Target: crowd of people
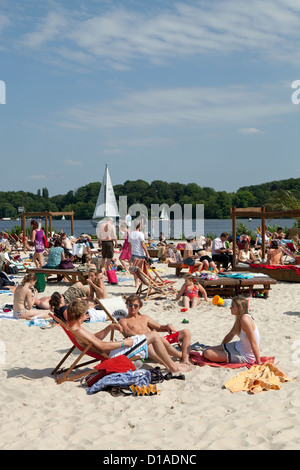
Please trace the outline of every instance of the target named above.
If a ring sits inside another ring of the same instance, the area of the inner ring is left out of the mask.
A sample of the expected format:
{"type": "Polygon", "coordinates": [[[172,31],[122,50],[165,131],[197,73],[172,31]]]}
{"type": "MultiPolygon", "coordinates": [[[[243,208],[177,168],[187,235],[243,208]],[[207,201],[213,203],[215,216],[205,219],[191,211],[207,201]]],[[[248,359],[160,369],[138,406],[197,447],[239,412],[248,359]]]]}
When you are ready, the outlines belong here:
{"type": "MultiPolygon", "coordinates": [[[[73,244],[86,244],[86,261],[88,272],[86,285],[78,282],[67,288],[63,293],[56,291],[50,296],[39,297],[35,287],[37,279],[36,274],[26,274],[14,290],[13,313],[15,318],[30,320],[36,316],[47,319],[51,312],[91,343],[96,351],[107,354],[111,357],[130,352],[128,357],[149,358],[167,368],[170,372],[189,371],[192,366],[189,360],[191,341],[191,333],[186,329],[178,331],[170,324],[162,325],[140,312],[143,305],[141,297],[135,293],[126,298],[128,313],[124,318],[95,334],[90,333],[83,325],[90,317],[90,310],[101,310],[100,301],[108,297],[105,281],[108,265],[115,261],[115,249],[119,247],[113,222],[109,219],[104,223],[98,224],[97,231],[98,246],[101,253],[100,268],[91,263],[90,249],[94,246],[90,237],[84,233],[77,238],[70,238],[63,232],[46,239],[45,234],[36,221],[31,221],[31,238],[25,238],[22,233],[19,241],[24,246],[34,246],[33,261],[37,267],[59,267],[62,261],[72,256],[73,244]],[[125,338],[121,341],[105,341],[106,336],[113,329],[118,330],[125,338]],[[173,343],[181,343],[181,350],[174,348],[173,343]],[[47,249],[47,262],[45,263],[44,254],[47,249]],[[158,333],[167,333],[163,337],[158,333]]],[[[219,362],[235,362],[260,363],[258,327],[248,312],[247,301],[243,296],[232,299],[231,312],[235,319],[233,326],[220,345],[208,348],[203,355],[208,361],[219,362]],[[240,338],[236,341],[232,341],[236,335],[240,338]]],[[[156,248],[160,249],[165,260],[174,261],[179,260],[196,271],[211,269],[218,273],[218,266],[222,265],[225,272],[231,269],[233,260],[232,241],[227,233],[224,232],[212,240],[204,237],[187,237],[185,247],[180,250],[166,240],[162,233],[156,248]]],[[[272,234],[268,233],[266,257],[261,250],[261,230],[254,241],[244,232],[237,241],[237,263],[249,264],[263,261],[268,264],[283,264],[282,250],[279,244],[286,236],[280,227],[272,234]]],[[[150,239],[146,243],[145,236],[138,221],[132,230],[125,223],[121,228],[124,241],[118,258],[125,273],[129,272],[130,265],[150,260],[149,250],[154,247],[150,239]]],[[[194,308],[199,306],[201,296],[204,302],[208,302],[207,293],[192,274],[187,274],[174,300],[181,301],[184,308],[194,308]]],[[[0,233],[0,241],[3,250],[10,249],[5,234],[0,233]]],[[[299,239],[293,238],[294,245],[299,247],[299,239]]],[[[109,319],[103,312],[103,322],[109,319]]]]}

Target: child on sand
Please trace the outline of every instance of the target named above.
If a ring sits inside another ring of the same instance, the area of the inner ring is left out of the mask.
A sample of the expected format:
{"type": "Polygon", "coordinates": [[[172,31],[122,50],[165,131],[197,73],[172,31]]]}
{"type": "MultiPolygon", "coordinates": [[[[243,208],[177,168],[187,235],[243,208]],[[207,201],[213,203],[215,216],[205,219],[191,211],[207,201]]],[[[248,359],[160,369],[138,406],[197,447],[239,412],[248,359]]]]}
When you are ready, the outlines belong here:
{"type": "Polygon", "coordinates": [[[194,276],[190,274],[185,274],[185,281],[178,294],[175,300],[179,300],[183,295],[183,306],[186,308],[192,308],[198,306],[200,302],[199,293],[201,293],[205,301],[209,301],[208,300],[207,294],[203,286],[199,284],[194,276]]]}

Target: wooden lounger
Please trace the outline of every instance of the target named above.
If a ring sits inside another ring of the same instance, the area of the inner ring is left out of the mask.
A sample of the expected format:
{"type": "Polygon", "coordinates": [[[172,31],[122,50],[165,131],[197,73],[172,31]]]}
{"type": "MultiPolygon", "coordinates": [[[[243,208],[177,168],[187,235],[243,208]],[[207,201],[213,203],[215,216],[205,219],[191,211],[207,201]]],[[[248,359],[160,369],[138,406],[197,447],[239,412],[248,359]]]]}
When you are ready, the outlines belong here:
{"type": "Polygon", "coordinates": [[[168,267],[173,268],[175,268],[176,275],[179,276],[181,271],[185,268],[189,269],[189,266],[188,266],[183,263],[170,262],[169,264],[168,262],[168,267]]]}
{"type": "MultiPolygon", "coordinates": [[[[183,268],[189,269],[191,267],[183,263],[177,262],[169,262],[168,265],[168,267],[173,268],[175,268],[176,275],[179,276],[183,268]]],[[[217,262],[215,262],[216,265],[218,269],[221,267],[221,264],[217,262]]]]}
{"type": "Polygon", "coordinates": [[[60,280],[65,279],[71,284],[75,284],[78,280],[84,284],[88,283],[87,282],[88,271],[84,272],[73,269],[62,269],[32,268],[27,268],[26,273],[32,273],[36,274],[41,273],[46,274],[47,277],[47,281],[56,280],[60,280]],[[53,279],[48,279],[52,275],[56,275],[57,277],[53,279]]]}
{"type": "Polygon", "coordinates": [[[201,278],[197,278],[198,282],[204,287],[206,291],[208,296],[220,295],[226,297],[232,297],[238,295],[250,295],[256,293],[260,293],[264,294],[268,297],[271,286],[272,285],[276,284],[276,280],[266,276],[256,277],[247,279],[225,278],[219,277],[213,280],[209,280],[201,278]]]}

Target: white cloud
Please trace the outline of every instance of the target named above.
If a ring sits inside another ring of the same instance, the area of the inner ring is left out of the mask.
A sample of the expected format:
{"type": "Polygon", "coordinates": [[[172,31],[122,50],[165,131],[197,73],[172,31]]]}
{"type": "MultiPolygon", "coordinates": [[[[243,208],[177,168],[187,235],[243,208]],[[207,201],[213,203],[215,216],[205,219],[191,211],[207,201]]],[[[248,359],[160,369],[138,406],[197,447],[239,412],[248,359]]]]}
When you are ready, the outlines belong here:
{"type": "Polygon", "coordinates": [[[251,127],[253,128],[244,128],[238,129],[238,133],[243,134],[250,135],[257,134],[261,134],[265,133],[261,130],[251,127]]]}
{"type": "Polygon", "coordinates": [[[60,7],[59,11],[51,11],[46,18],[42,19],[34,31],[29,33],[23,38],[26,45],[35,48],[43,46],[55,41],[59,44],[52,52],[76,63],[88,62],[92,58],[102,58],[105,64],[120,70],[127,69],[134,60],[142,58],[154,63],[163,63],[173,58],[184,58],[194,55],[210,55],[251,51],[260,56],[281,62],[288,61],[298,65],[300,58],[299,44],[300,36],[299,26],[300,16],[299,4],[294,0],[252,0],[250,7],[248,2],[239,2],[235,0],[223,0],[215,1],[201,0],[190,5],[183,2],[175,3],[171,6],[163,6],[157,11],[138,12],[127,7],[102,11],[101,15],[89,11],[89,15],[80,16],[75,9],[73,13],[60,7]]]}
{"type": "Polygon", "coordinates": [[[68,159],[69,160],[65,160],[64,162],[66,165],[73,166],[82,166],[83,164],[83,163],[79,161],[75,161],[68,159]]]}
{"type": "Polygon", "coordinates": [[[271,87],[269,91],[266,86],[258,87],[254,90],[239,86],[232,86],[216,88],[212,87],[178,88],[147,90],[140,92],[129,93],[117,100],[90,105],[81,104],[65,111],[64,122],[70,122],[70,126],[80,126],[88,128],[101,128],[105,129],[123,127],[137,127],[141,128],[165,126],[192,126],[207,125],[215,127],[219,124],[238,124],[245,123],[245,129],[252,129],[251,133],[258,132],[246,125],[251,122],[263,121],[267,118],[271,118],[295,112],[295,107],[291,106],[290,101],[286,100],[282,89],[278,86],[276,97],[276,87],[271,87]]]}
{"type": "Polygon", "coordinates": [[[47,178],[45,174],[37,174],[33,175],[29,175],[28,174],[27,179],[32,180],[43,180],[47,178]]]}
{"type": "Polygon", "coordinates": [[[67,24],[67,19],[62,15],[56,12],[51,11],[47,16],[41,23],[37,28],[36,31],[26,34],[23,40],[25,45],[29,47],[36,48],[43,46],[46,43],[54,40],[59,38],[60,32],[63,38],[63,30],[67,24]]]}

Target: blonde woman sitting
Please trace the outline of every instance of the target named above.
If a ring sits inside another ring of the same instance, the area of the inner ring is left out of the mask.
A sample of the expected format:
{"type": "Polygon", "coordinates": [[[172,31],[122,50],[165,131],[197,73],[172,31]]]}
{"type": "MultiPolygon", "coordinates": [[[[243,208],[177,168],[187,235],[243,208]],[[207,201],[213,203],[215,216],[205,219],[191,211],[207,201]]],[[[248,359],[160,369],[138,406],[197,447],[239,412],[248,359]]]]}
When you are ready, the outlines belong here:
{"type": "Polygon", "coordinates": [[[255,363],[260,364],[260,357],[259,344],[260,338],[258,329],[252,316],[248,314],[248,305],[247,301],[244,297],[238,296],[233,298],[231,306],[231,314],[236,318],[233,326],[229,333],[224,338],[221,345],[209,348],[203,352],[203,356],[207,359],[214,362],[235,363],[255,363]],[[239,335],[239,341],[231,342],[235,335],[239,335]]]}

